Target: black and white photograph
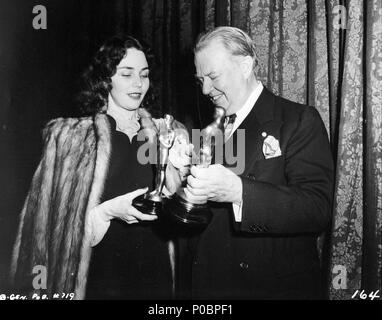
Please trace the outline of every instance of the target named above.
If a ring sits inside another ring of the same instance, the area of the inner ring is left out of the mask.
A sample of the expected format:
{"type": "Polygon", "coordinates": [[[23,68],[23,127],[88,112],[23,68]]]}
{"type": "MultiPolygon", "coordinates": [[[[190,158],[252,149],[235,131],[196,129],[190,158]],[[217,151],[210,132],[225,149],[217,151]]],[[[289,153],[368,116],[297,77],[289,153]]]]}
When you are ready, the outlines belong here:
{"type": "Polygon", "coordinates": [[[222,319],[236,314],[235,301],[294,300],[382,300],[382,0],[122,0],[0,0],[0,300],[125,300],[132,304],[145,301],[140,313],[155,317],[215,316],[222,319]]]}

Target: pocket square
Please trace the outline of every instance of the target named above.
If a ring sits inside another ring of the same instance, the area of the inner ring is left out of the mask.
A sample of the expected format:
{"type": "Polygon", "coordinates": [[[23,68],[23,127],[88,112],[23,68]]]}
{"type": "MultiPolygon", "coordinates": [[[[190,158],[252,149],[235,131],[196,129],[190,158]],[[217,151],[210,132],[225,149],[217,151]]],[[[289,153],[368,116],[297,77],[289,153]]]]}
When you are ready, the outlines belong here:
{"type": "Polygon", "coordinates": [[[281,152],[279,141],[274,137],[270,135],[268,135],[264,140],[262,149],[265,159],[269,159],[281,156],[282,153],[281,152]]]}

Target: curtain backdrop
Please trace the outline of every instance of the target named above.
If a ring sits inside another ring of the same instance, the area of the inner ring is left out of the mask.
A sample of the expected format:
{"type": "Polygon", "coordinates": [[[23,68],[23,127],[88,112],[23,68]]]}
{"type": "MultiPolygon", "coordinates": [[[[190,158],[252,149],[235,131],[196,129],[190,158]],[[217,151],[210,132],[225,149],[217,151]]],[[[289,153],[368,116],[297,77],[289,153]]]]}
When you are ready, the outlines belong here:
{"type": "Polygon", "coordinates": [[[321,114],[329,135],[336,164],[336,182],[333,207],[333,223],[323,250],[323,261],[327,263],[329,296],[333,299],[349,299],[357,289],[364,289],[368,292],[381,288],[382,166],[382,7],[381,0],[204,0],[58,0],[20,1],[16,7],[11,0],[4,0],[0,5],[0,43],[4,44],[0,51],[0,104],[0,124],[1,180],[8,183],[1,185],[0,222],[0,239],[1,245],[0,274],[4,275],[16,227],[17,217],[40,152],[40,130],[47,120],[54,117],[72,115],[76,113],[72,98],[77,90],[76,80],[99,45],[108,37],[119,32],[129,33],[146,41],[153,49],[158,67],[154,77],[159,97],[157,108],[159,113],[170,112],[189,127],[203,127],[209,120],[212,108],[195,85],[192,46],[199,32],[220,25],[237,26],[248,32],[255,42],[260,63],[257,73],[259,79],[273,92],[291,100],[315,106],[321,114]],[[31,27],[32,7],[38,4],[46,6],[48,15],[48,29],[36,31],[31,27]],[[347,281],[332,284],[339,271],[346,270],[347,281]],[[343,13],[340,28],[338,16],[343,13]]]}
{"type": "MultiPolygon", "coordinates": [[[[378,289],[381,296],[382,228],[382,2],[378,0],[365,1],[361,0],[337,1],[317,0],[313,1],[299,0],[274,1],[268,0],[248,0],[230,1],[220,1],[220,5],[227,7],[225,21],[230,25],[239,27],[247,31],[255,41],[260,64],[258,75],[265,85],[275,93],[291,100],[315,106],[321,114],[331,139],[332,148],[336,164],[336,180],[333,209],[333,224],[330,236],[328,283],[330,299],[350,299],[357,289],[364,289],[367,294],[378,289]],[[338,16],[340,8],[343,15],[340,27],[338,16]],[[336,275],[344,276],[346,281],[337,281],[336,275]]],[[[213,27],[214,21],[207,15],[207,24],[213,27]]],[[[211,8],[213,1],[208,1],[211,8]]]]}
{"type": "MultiPolygon", "coordinates": [[[[273,92],[291,100],[315,106],[321,114],[330,137],[336,165],[336,182],[333,209],[333,224],[330,235],[328,281],[331,299],[349,299],[357,289],[363,288],[368,292],[381,288],[381,262],[382,244],[381,235],[382,205],[382,55],[381,51],[382,39],[381,23],[382,15],[382,5],[380,0],[324,1],[288,0],[282,1],[260,0],[228,0],[178,1],[144,1],[140,2],[142,10],[136,11],[156,19],[141,18],[147,23],[138,24],[141,35],[154,45],[161,58],[163,68],[162,83],[164,95],[162,108],[168,108],[176,115],[193,110],[196,115],[203,114],[204,103],[195,94],[195,100],[186,101],[179,98],[182,93],[191,93],[183,89],[181,83],[192,84],[192,59],[188,59],[191,46],[198,32],[219,25],[232,25],[247,31],[255,42],[260,65],[257,71],[258,77],[273,92]],[[346,270],[346,281],[337,285],[332,283],[338,270],[346,270]],[[337,14],[343,14],[342,22],[338,20],[337,14]],[[188,68],[178,68],[183,62],[188,68]],[[176,74],[181,69],[183,74],[176,74]]],[[[119,22],[124,21],[121,15],[119,22]]]]}

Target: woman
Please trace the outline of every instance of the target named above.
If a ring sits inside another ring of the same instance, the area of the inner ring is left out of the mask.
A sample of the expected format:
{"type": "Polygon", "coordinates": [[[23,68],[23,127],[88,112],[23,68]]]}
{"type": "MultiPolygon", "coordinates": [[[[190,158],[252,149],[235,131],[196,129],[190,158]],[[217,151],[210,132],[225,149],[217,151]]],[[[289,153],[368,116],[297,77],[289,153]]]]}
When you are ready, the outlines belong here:
{"type": "Polygon", "coordinates": [[[81,95],[83,103],[82,108],[90,117],[62,119],[56,119],[48,123],[43,133],[45,143],[43,156],[35,174],[23,210],[13,255],[11,274],[16,288],[26,290],[45,289],[48,295],[75,292],[75,299],[92,298],[110,299],[171,298],[173,285],[173,248],[164,227],[153,221],[158,217],[143,214],[132,206],[132,200],[147,191],[147,186],[153,187],[154,177],[152,168],[149,164],[141,165],[137,159],[137,150],[145,142],[137,141],[137,133],[142,126],[157,130],[148,112],[141,107],[150,103],[149,56],[146,48],[134,38],[128,36],[111,38],[100,48],[85,75],[86,86],[81,95]],[[34,266],[46,266],[47,276],[45,288],[43,281],[36,285],[34,266]]]}

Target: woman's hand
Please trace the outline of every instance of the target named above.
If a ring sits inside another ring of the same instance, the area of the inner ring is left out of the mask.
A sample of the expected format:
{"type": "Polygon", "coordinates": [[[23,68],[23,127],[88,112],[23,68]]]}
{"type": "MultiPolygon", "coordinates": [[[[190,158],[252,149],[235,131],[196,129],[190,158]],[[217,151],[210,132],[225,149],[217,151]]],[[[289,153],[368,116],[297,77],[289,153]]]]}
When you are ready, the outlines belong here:
{"type": "Polygon", "coordinates": [[[133,199],[144,194],[148,191],[148,187],[143,189],[138,189],[134,191],[114,198],[110,200],[104,202],[98,206],[97,211],[99,211],[100,217],[105,221],[109,221],[115,218],[122,220],[129,224],[137,223],[140,221],[153,221],[159,218],[155,215],[144,214],[137,210],[132,204],[133,199]]]}

